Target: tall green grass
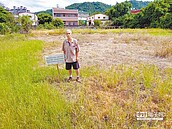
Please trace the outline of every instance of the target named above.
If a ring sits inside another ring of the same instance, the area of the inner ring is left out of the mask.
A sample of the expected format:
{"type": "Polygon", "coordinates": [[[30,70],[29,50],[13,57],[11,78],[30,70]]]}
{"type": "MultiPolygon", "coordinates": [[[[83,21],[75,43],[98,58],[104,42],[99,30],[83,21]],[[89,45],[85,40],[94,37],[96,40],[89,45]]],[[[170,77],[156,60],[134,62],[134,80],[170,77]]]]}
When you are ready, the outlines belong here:
{"type": "MultiPolygon", "coordinates": [[[[155,36],[172,36],[172,30],[164,29],[89,29],[85,28],[87,29],[72,29],[73,33],[76,34],[80,33],[81,34],[91,34],[98,33],[102,34],[115,33],[133,33],[148,34],[155,36]]],[[[31,31],[31,35],[33,36],[36,35],[40,35],[44,34],[48,35],[52,35],[65,34],[65,29],[57,29],[53,30],[37,30],[31,31]]]]}
{"type": "Polygon", "coordinates": [[[8,129],[15,128],[61,128],[70,126],[70,119],[69,115],[70,111],[70,104],[66,103],[65,101],[54,88],[51,87],[48,81],[44,80],[48,74],[51,76],[55,76],[56,72],[51,68],[48,73],[46,69],[39,69],[38,62],[38,58],[37,54],[41,52],[43,43],[41,41],[33,40],[28,40],[26,36],[22,35],[8,35],[0,38],[0,92],[1,90],[0,99],[0,128],[8,129]]]}

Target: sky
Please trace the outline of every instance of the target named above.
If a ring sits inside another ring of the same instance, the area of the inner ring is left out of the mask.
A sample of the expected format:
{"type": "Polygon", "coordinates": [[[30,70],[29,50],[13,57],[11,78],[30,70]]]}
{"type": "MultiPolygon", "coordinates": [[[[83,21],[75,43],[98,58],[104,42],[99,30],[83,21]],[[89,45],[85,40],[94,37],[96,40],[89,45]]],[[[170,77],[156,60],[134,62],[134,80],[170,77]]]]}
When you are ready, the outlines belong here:
{"type": "MultiPolygon", "coordinates": [[[[58,3],[58,5],[59,7],[64,8],[69,5],[76,3],[91,2],[98,2],[96,1],[100,2],[110,5],[115,5],[117,1],[118,3],[119,1],[119,3],[124,1],[126,0],[0,0],[0,3],[3,3],[6,7],[13,8],[13,6],[19,7],[21,6],[25,7],[32,12],[43,11],[48,10],[46,9],[51,9],[52,7],[56,7],[58,3]]],[[[141,0],[144,1],[153,1],[151,0],[141,0]]]]}

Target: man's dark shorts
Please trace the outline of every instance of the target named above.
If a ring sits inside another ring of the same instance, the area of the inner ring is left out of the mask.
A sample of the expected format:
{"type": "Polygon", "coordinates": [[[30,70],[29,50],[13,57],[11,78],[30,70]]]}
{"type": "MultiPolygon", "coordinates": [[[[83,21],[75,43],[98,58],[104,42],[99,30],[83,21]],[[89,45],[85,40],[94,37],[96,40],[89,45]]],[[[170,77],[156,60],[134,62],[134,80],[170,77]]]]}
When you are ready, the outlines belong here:
{"type": "Polygon", "coordinates": [[[66,70],[70,70],[73,66],[73,70],[74,68],[76,70],[80,68],[79,63],[77,62],[67,63],[66,61],[66,70]]]}

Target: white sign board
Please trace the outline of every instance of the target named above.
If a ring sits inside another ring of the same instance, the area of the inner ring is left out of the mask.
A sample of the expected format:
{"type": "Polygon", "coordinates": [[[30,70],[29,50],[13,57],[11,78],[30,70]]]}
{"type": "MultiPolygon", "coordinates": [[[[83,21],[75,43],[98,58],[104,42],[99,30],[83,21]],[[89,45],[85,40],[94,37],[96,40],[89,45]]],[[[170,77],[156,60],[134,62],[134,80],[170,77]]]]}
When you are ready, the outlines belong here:
{"type": "Polygon", "coordinates": [[[53,55],[45,56],[46,65],[60,64],[64,64],[65,63],[64,58],[64,54],[55,54],[57,55],[53,55]]]}

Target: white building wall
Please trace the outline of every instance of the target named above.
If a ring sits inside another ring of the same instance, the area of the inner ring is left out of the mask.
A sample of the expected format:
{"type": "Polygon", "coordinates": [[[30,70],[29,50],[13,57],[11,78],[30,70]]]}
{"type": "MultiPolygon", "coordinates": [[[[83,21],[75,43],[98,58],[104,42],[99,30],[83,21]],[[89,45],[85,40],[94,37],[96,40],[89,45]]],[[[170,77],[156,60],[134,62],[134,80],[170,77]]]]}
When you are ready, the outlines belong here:
{"type": "Polygon", "coordinates": [[[87,18],[87,24],[88,26],[91,22],[91,25],[94,25],[94,20],[100,20],[102,23],[103,25],[108,19],[109,21],[109,16],[102,14],[97,14],[93,15],[87,18]]]}
{"type": "Polygon", "coordinates": [[[34,26],[38,25],[38,18],[36,14],[30,13],[19,13],[19,16],[29,16],[31,21],[33,21],[32,25],[34,26]]]}
{"type": "Polygon", "coordinates": [[[95,16],[94,14],[94,19],[96,20],[100,20],[98,19],[103,20],[108,20],[110,18],[106,15],[102,14],[96,14],[95,16]]]}

